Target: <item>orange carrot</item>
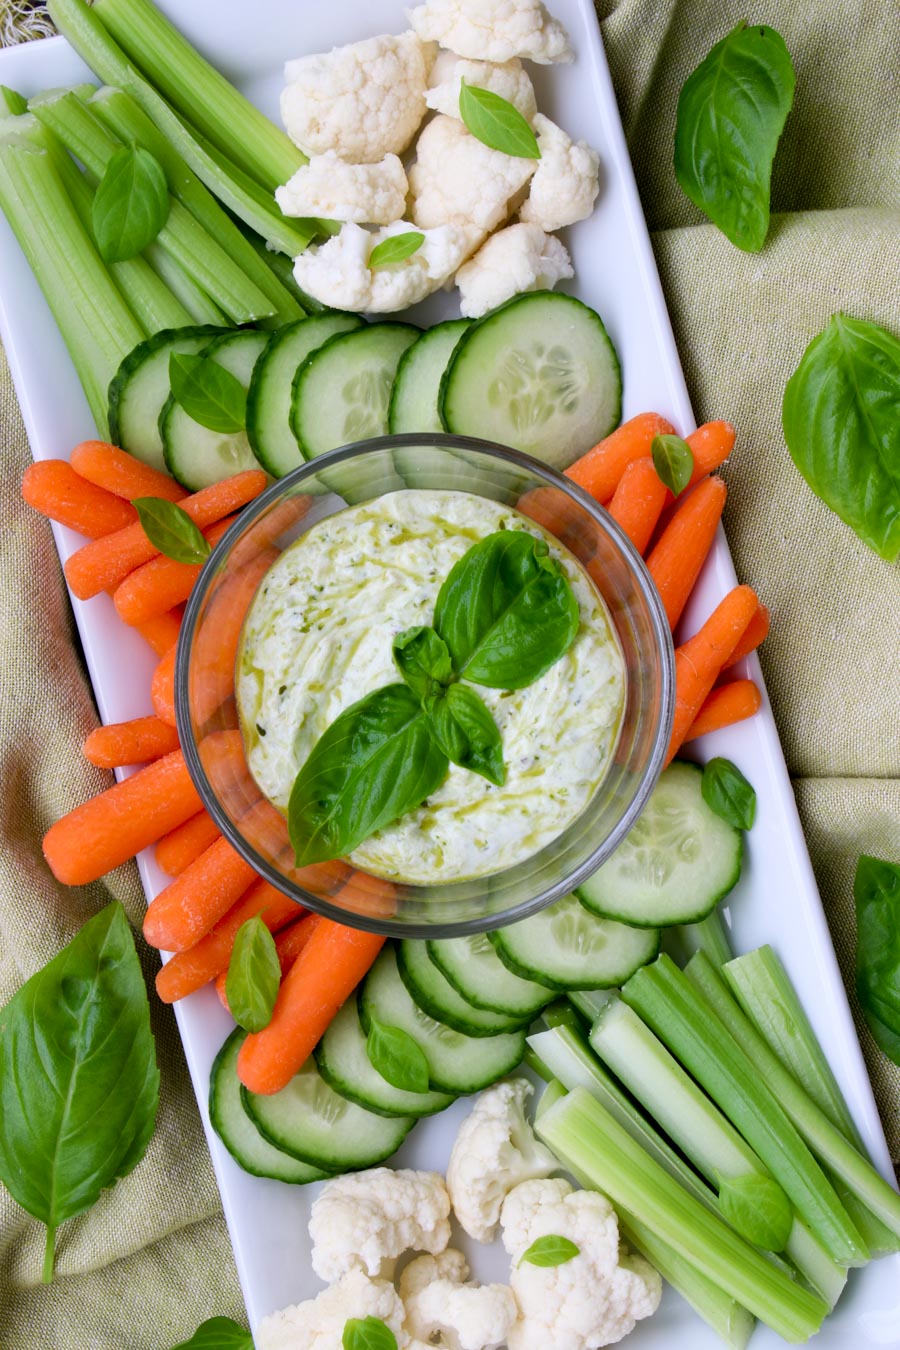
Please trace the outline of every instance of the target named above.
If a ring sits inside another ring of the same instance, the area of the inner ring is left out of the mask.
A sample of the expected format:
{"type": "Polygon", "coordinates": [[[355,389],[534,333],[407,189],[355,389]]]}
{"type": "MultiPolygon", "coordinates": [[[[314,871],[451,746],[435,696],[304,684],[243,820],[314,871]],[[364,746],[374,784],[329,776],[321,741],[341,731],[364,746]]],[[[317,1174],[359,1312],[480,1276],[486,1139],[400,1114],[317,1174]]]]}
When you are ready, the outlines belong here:
{"type": "Polygon", "coordinates": [[[702,480],[679,504],[668,525],[647,558],[647,567],[663,600],[670,626],[674,630],[713,542],[726,498],[726,486],[720,478],[709,477],[702,480]]]}
{"type": "Polygon", "coordinates": [[[198,754],[204,770],[224,810],[234,819],[239,819],[252,804],[263,801],[261,794],[247,767],[242,738],[239,729],[229,728],[213,732],[203,737],[198,743],[198,754]]]}
{"type": "Polygon", "coordinates": [[[151,901],[146,913],[143,927],[144,937],[150,945],[173,952],[184,952],[201,940],[235,904],[254,879],[254,870],[225,839],[221,838],[215,842],[151,901]]]}
{"type": "Polygon", "coordinates": [[[684,742],[691,741],[706,734],[729,726],[754,715],[761,707],[761,693],[752,680],[736,680],[712,689],[704,701],[688,729],[684,742]]]}
{"type": "Polygon", "coordinates": [[[146,716],[120,723],[103,726],[90,733],[83,744],[83,752],[88,760],[99,767],[108,769],[147,762],[158,759],[178,748],[178,736],[173,728],[154,716],[146,716]]]}
{"type": "Polygon", "coordinates": [[[695,485],[705,476],[721,466],[731,453],[735,442],[735,429],[732,424],[721,420],[704,423],[685,438],[693,454],[694,465],[688,487],[695,485]]]}
{"type": "MultiPolygon", "coordinates": [[[[130,573],[115,590],[113,598],[118,613],[124,622],[132,626],[145,622],[166,612],[187,599],[201,570],[201,564],[182,563],[164,555],[157,555],[130,573]]],[[[237,516],[231,515],[203,532],[210,547],[215,547],[237,516]]]]}
{"type": "Polygon", "coordinates": [[[196,634],[194,664],[195,674],[192,696],[197,724],[201,728],[234,692],[234,672],[243,621],[258,587],[267,570],[280,555],[276,549],[268,547],[238,570],[224,578],[210,601],[196,634]]]}
{"type": "Polygon", "coordinates": [[[172,1003],[192,993],[227,969],[237,932],[243,923],[258,915],[272,932],[276,932],[306,913],[297,904],[261,878],[257,878],[205,935],[187,950],[180,950],[158,973],[156,979],[157,993],[163,1002],[172,1003]]]}
{"type": "Polygon", "coordinates": [[[159,657],[164,656],[176,642],[179,634],[183,612],[181,607],[177,607],[169,612],[135,625],[136,629],[159,657]]]}
{"type": "Polygon", "coordinates": [[[83,478],[127,501],[146,496],[153,496],[176,502],[182,501],[189,494],[171,476],[146,464],[122,449],[101,441],[89,440],[76,445],[71,454],[71,466],[83,478]]]}
{"type": "Polygon", "coordinates": [[[639,552],[643,554],[652,536],[667,496],[667,489],[660,479],[650,456],[634,460],[626,467],[608,507],[609,513],[621,527],[639,552]]]}
{"type": "Polygon", "coordinates": [[[625,469],[632,460],[649,456],[654,436],[662,434],[673,434],[674,428],[666,419],[655,413],[646,412],[638,415],[624,423],[580,458],[565,471],[566,475],[583,488],[602,504],[606,504],[612,497],[625,469]]]}
{"type": "Polygon", "coordinates": [[[728,669],[756,649],[768,635],[770,624],[770,613],[766,606],[760,605],[747,628],[746,632],[729,659],[722,669],[728,669]]]}
{"type": "Polygon", "coordinates": [[[166,834],[198,811],[202,804],[188,772],[182,752],[178,750],[148,765],[133,775],[78,807],[51,826],[43,840],[44,855],[54,875],[64,884],[83,885],[96,880],[166,834]]]}
{"type": "MultiPolygon", "coordinates": [[[[310,914],[278,932],[275,938],[275,946],[283,978],[308,942],[320,921],[319,916],[310,914]]],[[[225,989],[227,977],[227,967],[217,975],[215,981],[216,992],[224,1008],[230,1012],[225,989]]]]}
{"type": "Polygon", "coordinates": [[[203,810],[161,838],[156,845],[155,856],[157,864],[163,872],[173,877],[181,873],[220,837],[220,831],[207,811],[203,810]]]}
{"type": "Polygon", "coordinates": [[[43,515],[72,529],[89,539],[97,539],[121,529],[138,519],[136,512],[127,502],[81,478],[65,460],[50,459],[33,463],[24,472],[21,488],[23,499],[43,515]]]}
{"type": "MultiPolygon", "coordinates": [[[[66,578],[74,594],[81,599],[87,599],[104,591],[115,589],[132,570],[148,561],[158,553],[138,522],[85,545],[70,557],[65,566],[66,578]]],[[[266,485],[266,475],[260,470],[248,470],[204,488],[191,496],[182,499],[179,504],[199,528],[203,529],[239,509],[261,493],[266,485]]]]}
{"type": "Polygon", "coordinates": [[[386,938],[343,926],[327,919],[322,919],[282,983],[269,1025],[260,1032],[249,1035],[242,1045],[238,1061],[238,1076],[251,1092],[274,1094],[285,1086],[306,1060],[338,1010],[373,964],[386,938]]]}
{"type": "Polygon", "coordinates": [[[684,741],[690,727],[711,690],[716,679],[742,637],[759,603],[754,591],[749,586],[738,586],[728,593],[697,633],[675,650],[675,707],[673,727],[666,763],[670,762],[684,741]]]}
{"type": "Polygon", "coordinates": [[[174,728],[176,724],[174,683],[177,646],[176,642],[163,657],[154,671],[151,684],[151,699],[157,717],[163,722],[174,728]]]}

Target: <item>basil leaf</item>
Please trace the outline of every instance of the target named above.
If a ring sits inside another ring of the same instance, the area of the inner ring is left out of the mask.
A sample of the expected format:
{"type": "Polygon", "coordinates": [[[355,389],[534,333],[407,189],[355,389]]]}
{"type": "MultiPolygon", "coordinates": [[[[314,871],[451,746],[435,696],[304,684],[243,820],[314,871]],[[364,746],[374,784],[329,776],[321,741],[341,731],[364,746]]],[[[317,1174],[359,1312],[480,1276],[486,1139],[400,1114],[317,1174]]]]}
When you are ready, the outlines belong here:
{"type": "Polygon", "coordinates": [[[857,922],[856,985],[859,1002],[872,1035],[882,1052],[896,1064],[900,1065],[900,865],[864,855],[859,858],[854,883],[854,894],[857,922]]]}
{"type": "Polygon", "coordinates": [[[676,497],[688,486],[694,469],[694,458],[690,447],[686,441],[674,434],[662,434],[654,437],[651,446],[651,451],[654,467],[659,478],[676,497]]]}
{"type": "Polygon", "coordinates": [[[460,117],[471,134],[488,147],[511,156],[540,159],[540,152],[535,134],[522,114],[509,102],[494,92],[469,84],[463,79],[461,83],[459,101],[460,117]]]}
{"type": "Polygon", "coordinates": [[[750,830],[754,821],[757,801],[755,790],[739,769],[729,759],[718,757],[709,761],[704,768],[701,781],[701,792],[704,802],[722,819],[740,830],[750,830]]]}
{"type": "Polygon", "coordinates": [[[366,1052],[370,1063],[385,1080],[395,1087],[406,1091],[423,1093],[428,1090],[429,1082],[428,1064],[424,1052],[412,1036],[401,1028],[384,1025],[372,1018],[366,1042],[366,1052]]]}
{"type": "Polygon", "coordinates": [[[260,916],[256,915],[241,925],[236,935],[226,977],[225,993],[229,1009],[237,1024],[250,1032],[258,1032],[269,1024],[280,984],[281,972],[274,937],[260,916]]]}
{"type": "Polygon", "coordinates": [[[162,166],[150,152],[138,146],[121,146],[110,158],[92,201],[92,230],[101,258],[110,263],[125,261],[138,255],[154,241],[167,221],[170,205],[167,180],[162,166]]]}
{"type": "Polygon", "coordinates": [[[433,626],[448,645],[457,674],[475,683],[511,690],[522,689],[535,681],[565,654],[575,637],[579,623],[578,605],[568,581],[558,564],[548,556],[548,544],[525,531],[504,530],[491,534],[468,550],[452,568],[437,597],[433,626]]]}
{"type": "Polygon", "coordinates": [[[151,544],[162,553],[178,562],[190,564],[200,564],[211,554],[211,546],[195,523],[179,504],[155,497],[134,498],[131,503],[137,511],[140,523],[151,544]]]}
{"type": "Polygon", "coordinates": [[[759,1174],[748,1174],[735,1178],[718,1178],[718,1197],[723,1218],[746,1239],[764,1250],[779,1252],[785,1248],[792,1227],[794,1215],[791,1203],[781,1187],[773,1178],[759,1174]]]}
{"type": "Polygon", "coordinates": [[[580,1253],[580,1248],[572,1241],[560,1235],[551,1234],[536,1239],[522,1255],[519,1264],[526,1261],[538,1267],[555,1267],[566,1263],[580,1253]]]}
{"type": "Polygon", "coordinates": [[[225,434],[231,434],[244,429],[246,421],[246,391],[240,381],[212,358],[190,353],[172,352],[169,359],[169,376],[172,393],[175,399],[188,415],[201,425],[211,430],[225,434]]]}
{"type": "Polygon", "coordinates": [[[418,251],[426,238],[420,231],[410,230],[389,237],[383,240],[373,248],[369,256],[368,265],[371,270],[382,266],[403,261],[418,251]]]}
{"type": "Polygon", "coordinates": [[[769,26],[740,23],[722,41],[718,42],[684,84],[679,97],[676,119],[674,163],[676,177],[685,194],[738,247],[752,253],[762,248],[769,226],[771,168],[781,133],[792,104],[795,80],[791,57],[780,35],[769,26]]]}
{"type": "Polygon", "coordinates": [[[189,1340],[178,1344],[172,1350],[253,1350],[253,1340],[250,1333],[231,1319],[226,1317],[216,1317],[203,1322],[189,1340]]]}
{"type": "Polygon", "coordinates": [[[396,1336],[384,1322],[371,1315],[361,1319],[349,1319],[345,1325],[342,1336],[343,1350],[397,1350],[396,1336]]]}
{"type": "Polygon", "coordinates": [[[422,803],[439,785],[447,773],[448,759],[433,740],[427,719],[416,696],[404,684],[394,684],[372,692],[346,709],[322,735],[297,776],[288,805],[288,830],[299,867],[348,854],[366,838],[422,803]]]}
{"type": "Polygon", "coordinates": [[[52,1280],[55,1232],[59,1224],[90,1208],[104,1189],[132,1171],[142,1158],[153,1131],[158,1103],[159,1083],[146,990],[132,935],[121,904],[114,902],[89,921],[58,955],[28,980],[0,1013],[0,1179],[23,1208],[48,1227],[43,1279],[52,1280]]]}
{"type": "Polygon", "coordinates": [[[452,662],[446,645],[432,627],[418,626],[406,630],[395,637],[392,650],[395,663],[406,684],[421,699],[437,693],[453,679],[452,662]]]}
{"type": "Polygon", "coordinates": [[[838,313],[807,348],[785,391],[782,413],[783,429],[791,458],[811,488],[875,553],[891,563],[900,555],[900,341],[883,327],[838,313]]]}
{"type": "Polygon", "coordinates": [[[461,684],[454,684],[428,701],[426,705],[435,739],[450,761],[482,776],[499,786],[505,782],[505,769],[501,736],[492,714],[475,691],[461,684]]]}

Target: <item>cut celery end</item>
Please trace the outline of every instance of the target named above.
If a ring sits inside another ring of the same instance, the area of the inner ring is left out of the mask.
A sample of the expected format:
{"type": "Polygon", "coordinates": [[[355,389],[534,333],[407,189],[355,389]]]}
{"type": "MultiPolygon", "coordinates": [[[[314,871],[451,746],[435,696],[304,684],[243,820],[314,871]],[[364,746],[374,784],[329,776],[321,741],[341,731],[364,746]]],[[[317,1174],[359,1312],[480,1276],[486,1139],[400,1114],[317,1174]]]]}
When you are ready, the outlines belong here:
{"type": "Polygon", "coordinates": [[[4,85],[0,84],[0,110],[8,115],[18,116],[27,112],[27,99],[19,93],[4,85]]]}
{"type": "Polygon", "coordinates": [[[593,1023],[609,999],[617,992],[613,989],[602,989],[600,990],[569,991],[566,996],[578,1011],[588,1022],[593,1023]]]}
{"type": "MultiPolygon", "coordinates": [[[[551,1075],[547,1085],[538,1097],[535,1109],[535,1121],[558,1100],[566,1094],[566,1088],[556,1079],[551,1075]]],[[[527,1051],[525,1061],[528,1062],[527,1051]]]]}

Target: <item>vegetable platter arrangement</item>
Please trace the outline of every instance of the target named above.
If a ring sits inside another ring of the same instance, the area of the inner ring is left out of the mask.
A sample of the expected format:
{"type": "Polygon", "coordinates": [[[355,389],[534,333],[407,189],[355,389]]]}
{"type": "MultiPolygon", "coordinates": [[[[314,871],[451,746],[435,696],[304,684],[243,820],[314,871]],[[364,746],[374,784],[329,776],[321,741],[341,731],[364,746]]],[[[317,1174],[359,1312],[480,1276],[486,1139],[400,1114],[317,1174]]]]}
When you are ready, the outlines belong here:
{"type": "MultiPolygon", "coordinates": [[[[692,912],[681,893],[668,913],[650,913],[645,897],[634,897],[624,867],[610,866],[570,904],[571,922],[558,926],[570,945],[555,949],[539,920],[530,938],[525,926],[501,931],[479,960],[461,960],[458,948],[387,947],[322,1041],[313,1070],[293,1080],[301,1110],[288,1110],[264,1088],[250,1100],[240,1098],[234,1073],[241,1037],[211,985],[175,1005],[201,1112],[203,1113],[252,1326],[282,1307],[313,1297],[320,1287],[310,1268],[333,1285],[358,1278],[322,1254],[329,1241],[326,1200],[312,1210],[322,1184],[311,1177],[389,1162],[391,1169],[374,1180],[366,1170],[342,1183],[359,1210],[368,1184],[382,1200],[397,1186],[398,1214],[403,1215],[404,1168],[444,1174],[475,1278],[500,1282],[521,1292],[528,1282],[521,1274],[524,1265],[564,1283],[570,1261],[605,1261],[608,1281],[625,1280],[623,1269],[591,1247],[566,1208],[566,1191],[546,1180],[554,1168],[543,1151],[548,1146],[574,1178],[608,1192],[624,1215],[620,1231],[678,1286],[679,1271],[660,1246],[660,1231],[646,1232],[663,1212],[716,1286],[716,1277],[733,1287],[711,1298],[709,1286],[693,1289],[695,1306],[706,1308],[701,1322],[687,1304],[668,1288],[657,1314],[652,1278],[642,1266],[630,1271],[634,1288],[621,1300],[639,1321],[631,1342],[639,1347],[742,1345],[750,1327],[735,1303],[752,1308],[777,1331],[762,1326],[754,1333],[754,1345],[778,1345],[782,1339],[805,1339],[824,1311],[818,1296],[791,1298],[789,1280],[778,1259],[746,1256],[748,1239],[761,1248],[784,1252],[831,1304],[843,1287],[842,1267],[863,1265],[865,1252],[851,1221],[810,1175],[802,1143],[789,1159],[793,1174],[806,1176],[803,1216],[812,1237],[797,1234],[796,1211],[801,1207],[787,1180],[770,1178],[768,1143],[740,1124],[738,1141],[714,1109],[694,1118],[689,1093],[682,1109],[673,1109],[665,1129],[705,1181],[691,1183],[699,1193],[719,1192],[713,1208],[667,1210],[672,1188],[664,1165],[648,1204],[634,1191],[613,1194],[617,1170],[629,1183],[643,1170],[640,1162],[621,1165],[630,1147],[593,1103],[610,1067],[657,1122],[681,1079],[654,1036],[660,1036],[725,1114],[743,1109],[777,1136],[787,1135],[768,1103],[743,1094],[748,1089],[746,1065],[724,1070],[727,1033],[709,1082],[697,1057],[698,1041],[707,1039],[703,1005],[696,1002],[698,985],[727,1022],[736,1012],[714,966],[695,956],[689,980],[665,958],[641,968],[657,951],[656,924],[702,920],[711,905],[726,892],[731,944],[735,953],[775,946],[819,1042],[825,1047],[838,1088],[818,1069],[839,1134],[859,1132],[859,1142],[887,1176],[889,1164],[796,815],[771,715],[764,705],[756,716],[703,736],[700,758],[710,765],[704,775],[690,766],[674,765],[658,790],[665,835],[666,793],[692,803],[710,834],[709,857],[703,859],[704,904],[692,912]],[[474,1174],[460,1176],[481,1113],[504,1120],[533,1169],[507,1178],[557,1188],[541,1198],[522,1195],[503,1221],[504,1252],[487,1244],[499,1214],[486,1224],[469,1212],[483,1182],[474,1174]],[[524,1052],[524,1021],[568,990],[569,1004],[552,1002],[536,1028],[525,1059],[541,1078],[553,1080],[541,1101],[537,1133],[545,1143],[539,1146],[519,1115],[523,1088],[515,1104],[492,1087],[478,1105],[465,1096],[517,1067],[524,1052]],[[631,921],[635,952],[614,971],[585,961],[579,972],[574,954],[589,947],[592,925],[631,921]],[[356,1130],[335,1125],[330,1092],[376,1109],[369,1115],[361,1106],[356,1130]],[[728,1275],[715,1263],[722,1243],[716,1206],[740,1234],[728,1275]],[[427,1020],[449,1030],[430,1059],[424,1055],[414,1032],[427,1020]],[[396,1114],[415,1093],[422,1118],[409,1134],[410,1117],[396,1114]],[[673,1032],[658,1000],[683,1010],[673,1032]],[[740,868],[743,829],[752,866],[740,868]],[[622,983],[621,1000],[595,987],[622,983]],[[544,1201],[553,1217],[542,1227],[536,1215],[544,1201]],[[273,1154],[284,1169],[284,1181],[273,1180],[273,1154]],[[504,998],[499,1006],[494,983],[504,982],[504,998]]],[[[563,232],[575,276],[569,290],[600,315],[623,373],[622,414],[627,419],[655,408],[663,419],[653,431],[694,425],[657,279],[592,7],[586,0],[558,0],[554,17],[564,26],[577,58],[571,66],[529,65],[539,108],[573,138],[596,148],[602,161],[602,191],[595,210],[563,232]]],[[[304,11],[301,33],[295,5],[274,0],[263,33],[243,5],[198,0],[160,8],[177,22],[181,32],[275,121],[284,61],[378,34],[404,32],[404,7],[389,0],[304,11]]],[[[33,277],[21,266],[16,244],[4,224],[0,233],[2,329],[36,459],[54,460],[61,448],[107,430],[103,384],[77,354],[84,390],[33,277]],[[55,398],[44,398],[47,368],[54,370],[55,398]]],[[[450,1254],[440,1182],[421,1184],[432,1189],[432,1236],[404,1233],[402,1217],[394,1222],[395,1250],[376,1250],[369,1275],[377,1278],[379,1259],[391,1260],[410,1247],[433,1254],[401,1287],[407,1314],[414,1304],[422,1314],[413,1333],[392,1328],[391,1285],[374,1292],[382,1299],[342,1326],[343,1345],[410,1345],[429,1338],[440,1321],[425,1305],[441,1289],[447,1295],[466,1278],[460,1259],[450,1254]]],[[[175,397],[156,451],[185,484],[169,492],[158,478],[126,496],[185,501],[184,492],[212,493],[217,507],[194,521],[208,536],[261,487],[252,463],[200,455],[200,477],[190,482],[204,438],[174,425],[190,405],[196,346],[165,370],[175,397]],[[244,471],[216,487],[224,466],[244,471]]],[[[90,599],[73,601],[103,723],[122,723],[151,713],[148,695],[157,658],[134,628],[123,628],[104,583],[90,599]]],[[[896,1255],[852,1271],[847,1291],[818,1333],[820,1345],[880,1345],[895,1301],[896,1255]]],[[[748,588],[738,588],[721,532],[696,583],[671,600],[677,640],[699,632],[720,603],[745,605],[744,629],[759,608],[748,588]]],[[[0,80],[29,98],[54,87],[77,87],[93,75],[61,39],[0,54],[0,80]]],[[[229,271],[207,277],[207,293],[217,291],[213,310],[197,312],[197,293],[169,267],[171,291],[174,278],[194,323],[218,329],[251,318],[257,299],[236,280],[237,294],[224,294],[229,271]]],[[[779,966],[765,954],[746,955],[729,974],[729,983],[752,1019],[759,990],[788,999],[779,966]]],[[[142,176],[142,221],[107,218],[108,247],[114,252],[117,239],[142,227],[152,239],[160,233],[159,184],[153,170],[132,160],[122,171],[142,176]]],[[[868,1171],[854,1172],[853,1156],[826,1131],[828,1168],[892,1222],[893,1207],[868,1171]]],[[[117,918],[101,915],[83,950],[66,958],[84,966],[113,948],[123,970],[117,997],[128,997],[132,972],[117,918]]],[[[513,1330],[509,1303],[502,1293],[486,1296],[483,1321],[464,1344],[474,1347],[500,1344],[513,1330]]],[[[235,433],[232,384],[201,388],[207,431],[215,431],[216,445],[235,433]],[[208,426],[210,401],[218,403],[222,422],[208,426]]],[[[603,373],[597,437],[612,431],[618,418],[618,374],[604,338],[597,348],[603,373]]],[[[683,442],[656,447],[659,471],[676,490],[702,463],[701,441],[689,437],[693,454],[685,472],[683,442]]],[[[264,997],[262,1015],[244,981],[219,981],[220,993],[254,1035],[272,1004],[264,997]]],[[[272,979],[272,949],[258,932],[244,931],[243,969],[257,965],[266,973],[251,982],[254,995],[272,979]]],[[[436,292],[410,313],[414,322],[425,325],[458,316],[458,297],[436,292]]],[[[231,175],[232,206],[271,227],[257,192],[240,172],[231,175]]],[[[244,381],[263,343],[252,328],[225,340],[236,345],[232,375],[244,381]]],[[[334,232],[329,222],[286,219],[284,249],[303,233],[325,251],[334,232]]],[[[387,267],[413,260],[414,230],[389,234],[378,244],[396,250],[384,258],[387,267]]],[[[139,867],[149,899],[165,889],[169,881],[149,849],[139,857],[139,867]]],[[[283,318],[306,324],[291,308],[307,304],[282,273],[277,292],[283,318]]],[[[758,665],[747,642],[734,675],[752,699],[748,680],[761,690],[758,665]]],[[[142,1136],[123,1137],[113,1175],[123,1175],[141,1156],[142,1136]]],[[[723,957],[718,923],[681,935],[723,957]]],[[[62,559],[69,559],[84,541],[70,528],[54,526],[62,559]]],[[[192,230],[170,212],[164,227],[187,254],[192,230]]],[[[806,1103],[777,1092],[789,1116],[796,1109],[802,1133],[814,1115],[806,1103]]],[[[190,530],[180,566],[198,566],[206,549],[190,530]]],[[[864,1223],[872,1250],[891,1249],[891,1241],[869,1218],[864,1223]]],[[[150,1110],[155,1088],[151,1054],[141,1089],[150,1110]]],[[[271,291],[275,272],[250,266],[254,281],[271,291]]],[[[156,530],[171,527],[172,513],[151,507],[156,530]]],[[[322,427],[323,449],[342,440],[333,426],[322,427]]],[[[51,129],[53,100],[36,99],[34,111],[51,108],[41,125],[51,129]]],[[[151,388],[151,407],[163,406],[169,389],[151,388]]],[[[201,133],[196,141],[214,167],[218,158],[201,133]]],[[[302,440],[307,449],[322,426],[318,415],[302,440]]],[[[584,482],[608,503],[619,474],[604,494],[593,479],[584,482]]],[[[100,735],[95,752],[121,762],[100,735]]],[[[115,417],[130,416],[127,399],[117,395],[115,417]]],[[[793,1050],[815,1058],[801,1031],[793,1050]]],[[[65,1212],[49,1220],[48,1268],[52,1269],[52,1229],[65,1212]]],[[[304,402],[291,390],[292,412],[302,419],[304,402]]],[[[592,1214],[591,1232],[608,1221],[608,1212],[592,1214]]],[[[295,956],[310,934],[297,924],[295,956]]],[[[127,13],[127,3],[107,0],[111,14],[127,13]]],[[[759,221],[750,222],[750,248],[758,245],[759,221]]],[[[630,1328],[608,1326],[605,1339],[614,1339],[630,1328]]],[[[688,873],[689,900],[696,899],[696,875],[688,873]]],[[[374,948],[360,957],[359,974],[371,963],[374,948]]],[[[73,121],[79,116],[78,94],[67,106],[73,121]]],[[[134,347],[126,324],[117,342],[134,347]]],[[[88,478],[89,445],[79,455],[88,478]]],[[[741,242],[741,222],[727,224],[741,242]]],[[[349,320],[344,336],[360,329],[349,320]]],[[[772,1064],[761,1073],[772,1083],[772,1064]]]]}

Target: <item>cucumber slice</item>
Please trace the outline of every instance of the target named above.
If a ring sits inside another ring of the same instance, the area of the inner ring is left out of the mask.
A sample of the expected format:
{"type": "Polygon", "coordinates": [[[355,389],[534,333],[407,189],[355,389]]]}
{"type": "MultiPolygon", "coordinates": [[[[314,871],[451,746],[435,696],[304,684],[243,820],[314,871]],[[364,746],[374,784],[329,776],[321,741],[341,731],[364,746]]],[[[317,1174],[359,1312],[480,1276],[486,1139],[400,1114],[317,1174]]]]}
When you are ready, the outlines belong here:
{"type": "Polygon", "coordinates": [[[567,467],[612,430],[620,421],[622,380],[618,358],[599,315],[574,297],[554,292],[537,292],[517,296],[473,325],[459,342],[441,384],[441,417],[449,432],[492,440],[525,452],[559,470],[567,467]]]}
{"type": "Polygon", "coordinates": [[[521,1062],[525,1046],[525,1031],[485,1038],[470,1038],[431,1018],[416,1005],[400,978],[394,947],[385,947],[363,983],[359,1000],[359,1014],[363,1030],[367,1034],[373,1018],[384,1024],[404,1029],[418,1042],[428,1061],[430,1085],[434,1090],[467,1095],[484,1088],[514,1069],[521,1062]]]}
{"type": "Polygon", "coordinates": [[[451,1094],[432,1092],[419,1093],[398,1089],[386,1081],[370,1062],[366,1048],[366,1039],[359,1020],[357,1000],[354,996],[345,1003],[329,1026],[314,1053],[321,1077],[340,1095],[377,1114],[391,1117],[405,1115],[418,1117],[435,1114],[447,1108],[456,1099],[451,1094]]]}
{"type": "Polygon", "coordinates": [[[166,469],[163,444],[159,429],[160,413],[170,394],[169,357],[172,352],[198,353],[215,337],[227,331],[210,325],[164,330],[140,343],[122,362],[110,384],[108,417],[111,441],[144,462],[162,471],[166,469]]]}
{"type": "Polygon", "coordinates": [[[399,974],[412,998],[421,1009],[434,1019],[468,1036],[487,1037],[518,1030],[526,1019],[478,1009],[472,1005],[455,989],[431,960],[422,941],[406,939],[399,944],[397,951],[397,963],[399,974]]]}
{"type": "Polygon", "coordinates": [[[522,979],[509,970],[499,958],[487,934],[479,933],[455,939],[427,940],[426,946],[429,957],[459,994],[475,1007],[521,1019],[531,1017],[556,998],[558,992],[536,982],[522,979]]]}
{"type": "Polygon", "coordinates": [[[211,1124],[229,1152],[243,1169],[253,1175],[272,1178],[294,1184],[302,1184],[323,1179],[328,1174],[277,1149],[263,1137],[242,1106],[241,1087],[236,1068],[238,1054],[246,1033],[238,1027],[224,1043],[213,1064],[210,1079],[209,1112],[211,1124]]]}
{"type": "Polygon", "coordinates": [[[638,926],[663,926],[696,922],[707,916],[739,880],[744,842],[741,831],[718,817],[701,797],[702,768],[693,764],[676,761],[664,771],[637,822],[615,853],[576,891],[583,905],[596,914],[638,926]]]}
{"type": "MultiPolygon", "coordinates": [[[[231,434],[211,431],[191,418],[170,393],[159,416],[159,429],[164,448],[165,468],[183,486],[193,492],[241,471],[260,467],[250,446],[245,429],[231,434]]],[[[247,387],[255,364],[268,341],[266,333],[251,329],[242,329],[220,336],[203,348],[202,354],[213,358],[247,387]]]]}
{"type": "Polygon", "coordinates": [[[260,464],[274,477],[282,477],[305,462],[290,426],[290,418],[293,377],[306,357],[333,336],[362,326],[363,321],[356,315],[335,312],[304,319],[276,330],[269,339],[253,370],[247,397],[247,433],[250,446],[260,464]]]}
{"type": "Polygon", "coordinates": [[[660,937],[656,930],[632,927],[594,916],[585,909],[575,895],[568,895],[531,917],[490,933],[490,938],[502,962],[516,974],[557,989],[598,989],[618,985],[657,955],[660,937]]]}
{"type": "Polygon", "coordinates": [[[440,323],[423,333],[403,354],[398,365],[391,392],[388,414],[390,434],[445,431],[439,408],[441,378],[462,335],[471,326],[472,320],[462,319],[440,323]]]}
{"type": "Polygon", "coordinates": [[[386,1160],[397,1150],[416,1120],[408,1116],[388,1118],[371,1112],[339,1095],[320,1076],[314,1060],[310,1059],[282,1090],[272,1095],[257,1095],[242,1087],[241,1098],[245,1109],[263,1136],[275,1146],[294,1157],[331,1173],[370,1167],[386,1160]]]}

